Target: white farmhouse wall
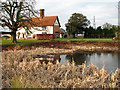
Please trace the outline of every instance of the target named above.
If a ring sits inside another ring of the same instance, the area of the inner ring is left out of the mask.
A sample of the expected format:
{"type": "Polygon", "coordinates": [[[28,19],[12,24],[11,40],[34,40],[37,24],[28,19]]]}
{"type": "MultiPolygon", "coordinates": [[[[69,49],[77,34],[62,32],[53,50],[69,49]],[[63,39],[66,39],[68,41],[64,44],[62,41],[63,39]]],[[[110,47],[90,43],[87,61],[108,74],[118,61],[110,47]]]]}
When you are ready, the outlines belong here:
{"type": "Polygon", "coordinates": [[[23,38],[23,34],[24,34],[24,38],[27,38],[25,34],[23,33],[26,33],[25,29],[23,28],[19,29],[18,30],[16,33],[17,34],[16,37],[18,39],[23,39],[21,38],[23,38]],[[19,38],[18,37],[18,32],[20,32],[20,34],[19,38]]]}
{"type": "MultiPolygon", "coordinates": [[[[35,27],[30,29],[31,32],[33,32],[29,34],[28,37],[33,37],[34,34],[43,34],[43,32],[46,32],[48,34],[53,34],[53,26],[46,26],[46,28],[45,29],[41,27],[35,27]]],[[[17,33],[20,32],[20,34],[19,39],[23,38],[23,34],[26,32],[24,28],[22,28],[18,30],[17,33]]],[[[24,38],[26,38],[26,35],[24,35],[24,38]]],[[[16,38],[18,39],[18,35],[16,38]]]]}
{"type": "Polygon", "coordinates": [[[48,26],[46,27],[47,33],[48,34],[53,34],[53,26],[48,26]]]}
{"type": "Polygon", "coordinates": [[[62,38],[62,34],[60,34],[60,38],[62,38]]]}
{"type": "Polygon", "coordinates": [[[41,27],[35,27],[31,29],[32,33],[38,34],[42,34],[42,32],[46,32],[48,34],[53,34],[53,26],[46,26],[46,28],[45,29],[41,27]],[[38,31],[39,31],[39,32],[38,33],[38,31]]]}
{"type": "Polygon", "coordinates": [[[42,31],[43,30],[42,27],[35,27],[31,28],[31,31],[35,32],[36,31],[42,31]]]}

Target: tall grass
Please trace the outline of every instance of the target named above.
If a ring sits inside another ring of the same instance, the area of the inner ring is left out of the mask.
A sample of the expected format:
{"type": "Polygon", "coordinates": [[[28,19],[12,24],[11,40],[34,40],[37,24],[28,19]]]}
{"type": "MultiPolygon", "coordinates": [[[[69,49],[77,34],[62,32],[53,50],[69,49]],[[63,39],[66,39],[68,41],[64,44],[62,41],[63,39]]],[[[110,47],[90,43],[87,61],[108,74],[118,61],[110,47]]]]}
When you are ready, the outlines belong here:
{"type": "Polygon", "coordinates": [[[86,62],[81,65],[75,66],[75,62],[69,63],[68,61],[67,65],[62,64],[62,66],[57,59],[56,64],[54,64],[50,62],[47,63],[49,64],[42,63],[44,64],[41,64],[41,60],[33,58],[35,54],[33,54],[32,50],[29,52],[23,51],[25,50],[21,50],[19,51],[3,51],[2,54],[2,71],[3,77],[2,81],[3,85],[3,88],[117,88],[119,84],[120,76],[120,69],[117,69],[114,74],[114,72],[109,73],[104,69],[104,65],[103,67],[100,71],[97,66],[93,65],[93,64],[86,66],[86,62]]]}

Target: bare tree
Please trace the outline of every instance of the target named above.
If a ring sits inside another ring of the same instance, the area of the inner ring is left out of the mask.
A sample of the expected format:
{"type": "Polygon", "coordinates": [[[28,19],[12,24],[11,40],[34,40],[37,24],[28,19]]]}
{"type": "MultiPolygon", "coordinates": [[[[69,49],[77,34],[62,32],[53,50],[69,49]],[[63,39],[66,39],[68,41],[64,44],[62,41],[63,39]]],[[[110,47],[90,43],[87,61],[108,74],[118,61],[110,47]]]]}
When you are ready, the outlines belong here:
{"type": "Polygon", "coordinates": [[[25,29],[28,33],[30,26],[29,28],[27,24],[24,23],[28,23],[32,26],[34,24],[32,20],[33,17],[37,17],[38,12],[34,9],[35,1],[36,0],[5,0],[7,1],[0,0],[0,26],[5,27],[7,26],[11,31],[12,38],[11,39],[12,42],[15,43],[17,42],[16,37],[16,30],[17,32],[18,28],[22,27],[25,28],[25,29]]]}
{"type": "Polygon", "coordinates": [[[103,24],[102,28],[103,26],[103,30],[104,28],[111,29],[112,27],[112,25],[111,24],[106,22],[107,23],[103,24]]]}

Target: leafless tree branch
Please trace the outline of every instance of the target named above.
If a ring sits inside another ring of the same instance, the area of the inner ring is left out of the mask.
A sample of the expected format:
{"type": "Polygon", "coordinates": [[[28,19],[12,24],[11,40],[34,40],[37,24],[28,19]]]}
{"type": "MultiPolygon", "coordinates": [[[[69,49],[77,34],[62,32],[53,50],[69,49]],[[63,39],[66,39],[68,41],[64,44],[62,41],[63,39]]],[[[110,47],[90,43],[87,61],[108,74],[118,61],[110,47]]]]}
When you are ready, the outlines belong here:
{"type": "Polygon", "coordinates": [[[16,40],[16,36],[15,35],[17,34],[15,34],[18,28],[22,27],[26,29],[27,30],[29,30],[29,26],[24,23],[30,24],[31,28],[34,24],[34,22],[32,20],[33,17],[37,17],[38,12],[34,9],[35,1],[36,0],[10,0],[2,1],[0,0],[0,26],[5,27],[7,26],[11,31],[11,32],[15,32],[14,33],[13,35],[15,40],[16,40]]]}

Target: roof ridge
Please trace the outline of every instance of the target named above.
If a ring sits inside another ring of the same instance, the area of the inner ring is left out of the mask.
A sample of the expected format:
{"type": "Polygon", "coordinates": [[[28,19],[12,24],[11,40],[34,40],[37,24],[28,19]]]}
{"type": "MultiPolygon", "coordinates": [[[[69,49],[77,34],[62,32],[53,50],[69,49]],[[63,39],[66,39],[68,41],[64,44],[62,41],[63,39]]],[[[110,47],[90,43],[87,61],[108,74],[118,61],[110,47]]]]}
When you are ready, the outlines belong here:
{"type": "MultiPolygon", "coordinates": [[[[57,16],[45,16],[42,18],[49,17],[59,17],[57,16]]],[[[35,17],[37,18],[31,18],[34,19],[42,19],[39,17],[35,17]]]]}
{"type": "Polygon", "coordinates": [[[46,17],[59,17],[57,16],[43,16],[46,17]]]}
{"type": "Polygon", "coordinates": [[[58,20],[59,23],[58,16],[45,16],[42,18],[38,17],[36,18],[32,18],[32,19],[35,24],[34,26],[54,26],[55,21],[58,20]]]}

